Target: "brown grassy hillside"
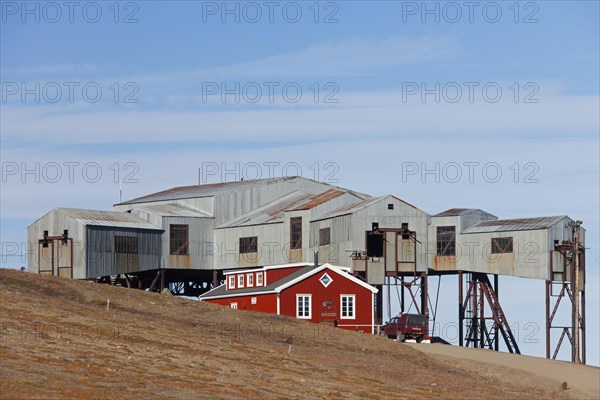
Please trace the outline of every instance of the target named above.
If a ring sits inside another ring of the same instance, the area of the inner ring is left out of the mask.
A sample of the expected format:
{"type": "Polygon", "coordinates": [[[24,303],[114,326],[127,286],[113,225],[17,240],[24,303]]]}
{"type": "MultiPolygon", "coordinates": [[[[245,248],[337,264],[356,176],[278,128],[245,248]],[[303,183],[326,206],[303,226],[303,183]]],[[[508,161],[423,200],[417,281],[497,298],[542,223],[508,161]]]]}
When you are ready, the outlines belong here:
{"type": "Polygon", "coordinates": [[[559,385],[541,386],[522,380],[508,382],[472,368],[462,368],[426,355],[413,348],[387,339],[320,326],[292,319],[230,309],[225,307],[130,289],[37,275],[9,270],[0,270],[0,397],[4,399],[17,398],[174,398],[185,399],[208,398],[244,398],[263,399],[278,398],[447,399],[498,399],[567,398],[569,391],[561,391],[559,385]],[[105,308],[110,298],[110,310],[105,308]]]}

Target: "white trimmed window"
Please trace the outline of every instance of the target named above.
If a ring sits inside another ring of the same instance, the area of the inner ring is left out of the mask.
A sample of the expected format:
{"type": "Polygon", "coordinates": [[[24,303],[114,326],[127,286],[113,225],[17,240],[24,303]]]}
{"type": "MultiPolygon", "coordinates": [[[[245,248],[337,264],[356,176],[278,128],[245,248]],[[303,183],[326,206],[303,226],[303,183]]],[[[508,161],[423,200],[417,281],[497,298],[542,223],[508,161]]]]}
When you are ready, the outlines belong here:
{"type": "Polygon", "coordinates": [[[341,319],[355,319],[355,295],[341,295],[341,319]]]}
{"type": "Polygon", "coordinates": [[[244,286],[244,276],[243,274],[239,274],[238,277],[238,288],[243,288],[244,286]]]}
{"type": "Polygon", "coordinates": [[[236,302],[234,302],[230,304],[230,307],[233,309],[238,309],[238,303],[236,302]]]}
{"type": "Polygon", "coordinates": [[[263,286],[263,272],[257,272],[256,275],[256,286],[263,286]]]}
{"type": "Polygon", "coordinates": [[[311,319],[311,294],[297,294],[296,297],[297,302],[296,311],[296,317],[302,319],[311,319]]]}
{"type": "Polygon", "coordinates": [[[251,300],[251,304],[257,304],[257,299],[256,297],[252,297],[251,300]]]}
{"type": "Polygon", "coordinates": [[[229,289],[234,289],[235,287],[235,277],[236,276],[232,275],[230,276],[229,277],[229,289]]]}
{"type": "Polygon", "coordinates": [[[246,275],[246,279],[247,287],[252,287],[254,284],[253,274],[251,273],[250,273],[246,275]]]}
{"type": "Polygon", "coordinates": [[[328,287],[332,282],[333,281],[331,277],[326,273],[324,273],[319,280],[323,285],[324,287],[328,287]]]}

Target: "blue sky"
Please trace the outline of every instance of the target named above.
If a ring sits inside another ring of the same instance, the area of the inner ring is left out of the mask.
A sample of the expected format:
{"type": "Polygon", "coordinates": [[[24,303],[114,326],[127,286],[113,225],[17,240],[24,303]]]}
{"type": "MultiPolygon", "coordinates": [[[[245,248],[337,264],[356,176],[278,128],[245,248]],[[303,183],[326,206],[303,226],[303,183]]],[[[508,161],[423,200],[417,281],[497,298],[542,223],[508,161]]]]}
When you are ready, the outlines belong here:
{"type": "MultiPolygon", "coordinates": [[[[598,338],[599,240],[599,2],[593,1],[475,2],[472,10],[458,2],[344,1],[336,2],[249,2],[153,1],[76,3],[72,11],[59,3],[1,1],[0,49],[2,190],[1,207],[3,253],[7,243],[24,243],[27,225],[50,209],[60,206],[107,209],[119,200],[119,179],[126,199],[171,187],[198,183],[200,169],[213,165],[236,172],[206,176],[206,182],[244,176],[252,162],[260,165],[262,177],[294,171],[372,195],[392,193],[432,214],[451,207],[478,207],[503,218],[565,214],[585,222],[588,248],[588,338],[598,338]],[[420,167],[417,174],[402,176],[409,164],[420,167]],[[454,165],[462,166],[460,179],[451,179],[454,165]],[[472,180],[467,177],[469,163],[478,163],[472,180]],[[439,162],[439,173],[422,174],[422,169],[435,169],[439,162]],[[489,174],[499,169],[502,174],[496,181],[489,174]],[[271,171],[267,163],[280,163],[271,171]]],[[[538,343],[523,344],[525,354],[543,355],[543,282],[505,279],[504,303],[509,321],[539,323],[538,343]],[[526,308],[521,300],[525,291],[531,299],[526,308]]],[[[588,340],[588,360],[599,365],[598,344],[588,340]]],[[[456,308],[450,305],[441,314],[453,322],[456,308]]],[[[13,266],[18,260],[7,258],[2,266],[13,266]]]]}

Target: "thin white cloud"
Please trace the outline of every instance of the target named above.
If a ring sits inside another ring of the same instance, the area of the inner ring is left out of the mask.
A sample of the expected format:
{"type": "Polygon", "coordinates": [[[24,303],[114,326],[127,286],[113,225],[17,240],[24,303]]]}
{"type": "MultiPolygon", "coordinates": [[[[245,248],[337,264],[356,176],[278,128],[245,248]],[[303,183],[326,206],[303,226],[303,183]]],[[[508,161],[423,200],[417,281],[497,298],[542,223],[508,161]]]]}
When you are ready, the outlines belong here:
{"type": "Polygon", "coordinates": [[[124,77],[116,80],[128,79],[141,84],[159,83],[163,85],[172,85],[178,82],[189,86],[190,80],[198,82],[214,79],[220,80],[250,78],[261,78],[276,80],[280,78],[332,77],[365,75],[376,73],[378,69],[393,67],[416,62],[436,59],[452,55],[460,51],[462,47],[458,35],[444,35],[446,36],[402,37],[391,37],[383,39],[367,39],[357,38],[323,42],[312,45],[300,50],[288,52],[253,60],[192,70],[124,77]]]}
{"type": "MultiPolygon", "coordinates": [[[[274,80],[284,77],[292,77],[299,80],[304,77],[353,76],[371,74],[382,68],[395,67],[405,64],[436,59],[454,54],[462,49],[458,35],[447,35],[445,36],[403,37],[391,37],[383,39],[365,39],[359,38],[317,43],[296,51],[287,52],[254,60],[245,61],[213,67],[171,72],[161,72],[135,76],[112,77],[98,76],[97,80],[116,81],[132,81],[149,85],[189,85],[190,80],[201,82],[210,79],[219,79],[264,78],[274,80]]],[[[74,74],[100,72],[100,68],[93,64],[63,64],[61,65],[49,65],[29,66],[5,69],[4,74],[74,74]]]]}
{"type": "Polygon", "coordinates": [[[460,48],[457,36],[450,35],[443,37],[428,36],[416,39],[405,37],[395,37],[383,39],[356,39],[335,41],[320,43],[309,47],[301,51],[281,54],[255,61],[219,68],[219,74],[225,78],[241,76],[332,76],[359,75],[372,72],[379,68],[393,67],[414,62],[435,59],[453,54],[460,48]]]}
{"type": "Polygon", "coordinates": [[[85,63],[83,64],[52,64],[24,67],[12,68],[8,68],[3,72],[7,74],[70,74],[86,72],[85,73],[98,71],[98,66],[90,63],[85,63]]]}
{"type": "Polygon", "coordinates": [[[71,114],[69,106],[5,107],[0,125],[4,139],[18,140],[24,137],[31,141],[38,138],[50,143],[173,142],[179,141],[196,142],[210,142],[248,140],[288,140],[292,139],[313,140],[358,137],[368,134],[373,137],[383,137],[391,135],[432,137],[451,134],[460,139],[481,139],[491,135],[513,135],[526,133],[529,138],[541,138],[559,135],[589,135],[599,131],[599,118],[597,112],[600,102],[599,96],[546,96],[536,104],[515,103],[509,100],[491,104],[484,101],[451,104],[444,102],[436,103],[404,102],[400,92],[356,93],[341,96],[341,104],[321,104],[310,108],[258,109],[239,108],[234,111],[209,110],[187,111],[94,111],[94,106],[71,114]]]}

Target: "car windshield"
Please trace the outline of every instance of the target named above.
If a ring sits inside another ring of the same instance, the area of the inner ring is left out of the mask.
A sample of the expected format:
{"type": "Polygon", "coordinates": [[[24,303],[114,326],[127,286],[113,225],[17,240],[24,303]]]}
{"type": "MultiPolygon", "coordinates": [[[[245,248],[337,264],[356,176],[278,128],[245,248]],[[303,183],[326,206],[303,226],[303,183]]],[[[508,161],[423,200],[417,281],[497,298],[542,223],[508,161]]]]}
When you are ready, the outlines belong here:
{"type": "Polygon", "coordinates": [[[407,324],[416,325],[425,325],[426,323],[426,316],[422,315],[407,315],[406,322],[407,324]]]}

